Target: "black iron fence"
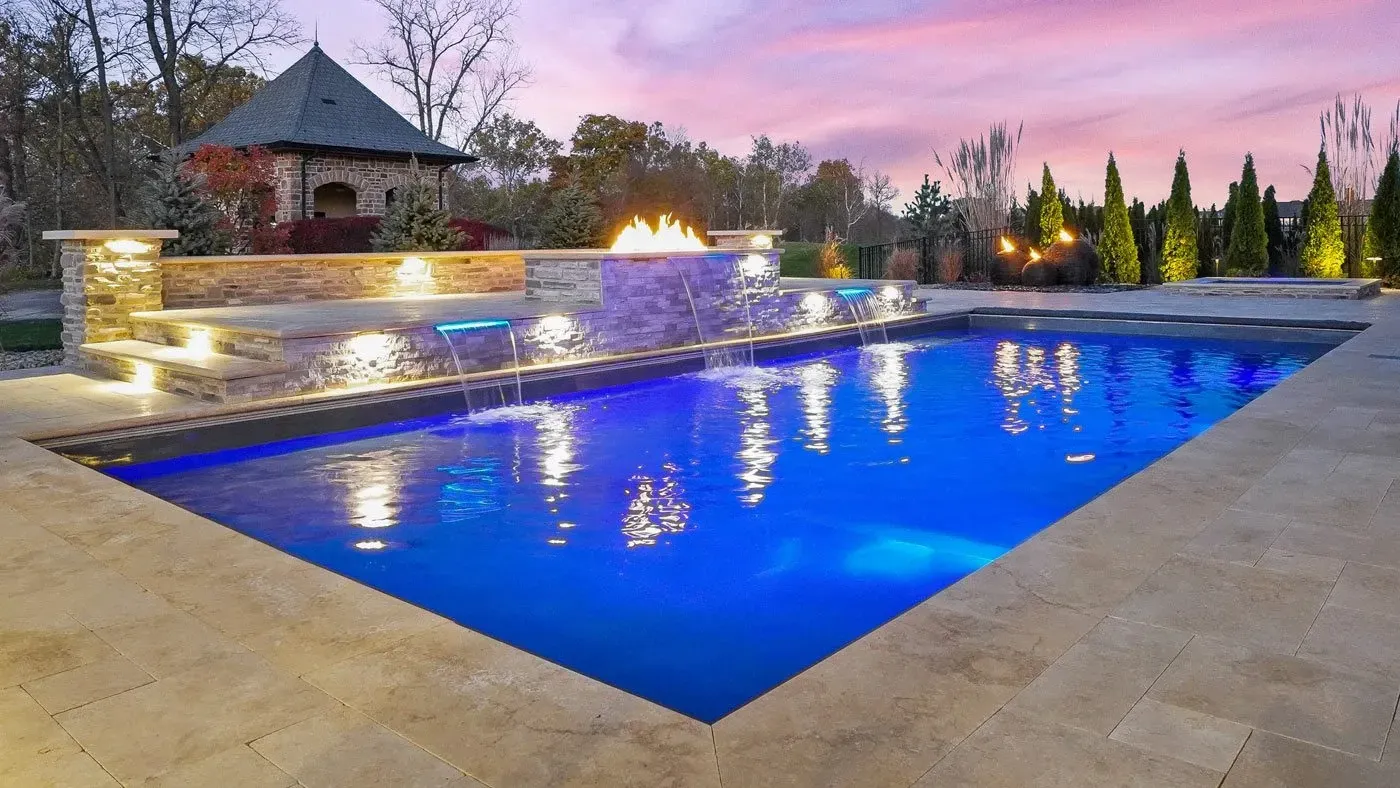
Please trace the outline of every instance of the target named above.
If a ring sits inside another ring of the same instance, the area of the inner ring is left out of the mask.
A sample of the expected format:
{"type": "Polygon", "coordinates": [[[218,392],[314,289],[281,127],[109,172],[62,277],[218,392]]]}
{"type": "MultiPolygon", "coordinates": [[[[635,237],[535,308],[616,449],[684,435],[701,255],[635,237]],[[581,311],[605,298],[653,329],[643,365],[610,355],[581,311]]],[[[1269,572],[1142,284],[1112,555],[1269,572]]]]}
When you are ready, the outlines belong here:
{"type": "Polygon", "coordinates": [[[915,268],[914,278],[921,284],[928,284],[962,280],[971,281],[984,281],[989,279],[997,258],[999,238],[1010,233],[1010,227],[907,239],[884,244],[860,247],[857,274],[859,278],[887,278],[889,266],[897,251],[906,250],[913,253],[915,268]]]}
{"type": "MultiPolygon", "coordinates": [[[[914,276],[921,285],[954,281],[988,281],[996,264],[1000,237],[1014,234],[1010,227],[996,229],[905,239],[889,243],[860,247],[857,276],[861,278],[889,278],[891,274],[888,269],[897,251],[906,250],[914,256],[914,276]]],[[[1297,276],[1301,274],[1299,263],[1304,240],[1301,220],[1296,217],[1281,218],[1282,237],[1270,240],[1268,276],[1297,276]]],[[[1198,269],[1201,276],[1226,275],[1227,240],[1224,233],[1223,217],[1201,217],[1197,227],[1198,269]]],[[[1134,222],[1134,232],[1142,268],[1142,282],[1150,284],[1161,283],[1160,261],[1165,229],[1164,220],[1134,222]]],[[[1343,241],[1346,251],[1346,276],[1361,277],[1366,266],[1362,256],[1367,217],[1363,215],[1340,216],[1343,241]]]]}

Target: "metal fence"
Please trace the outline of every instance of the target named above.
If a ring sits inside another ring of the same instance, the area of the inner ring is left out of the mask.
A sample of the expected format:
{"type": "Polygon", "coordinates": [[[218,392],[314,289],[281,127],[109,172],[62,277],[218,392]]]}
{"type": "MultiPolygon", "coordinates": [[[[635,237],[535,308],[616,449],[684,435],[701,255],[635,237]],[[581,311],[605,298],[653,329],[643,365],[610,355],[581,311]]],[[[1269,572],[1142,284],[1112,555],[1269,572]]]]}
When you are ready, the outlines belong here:
{"type": "MultiPolygon", "coordinates": [[[[861,278],[886,278],[889,262],[897,250],[912,250],[916,256],[916,279],[921,284],[942,283],[957,270],[956,257],[961,254],[961,271],[953,278],[968,281],[987,281],[996,263],[1000,236],[1014,234],[1010,227],[907,239],[859,248],[857,276],[861,278]]],[[[1301,275],[1299,263],[1304,240],[1301,220],[1296,217],[1280,218],[1282,237],[1270,245],[1269,277],[1301,275]]],[[[1222,217],[1201,217],[1197,230],[1199,274],[1203,276],[1225,275],[1227,246],[1222,217]]],[[[1160,261],[1165,229],[1164,220],[1133,222],[1142,270],[1142,282],[1150,284],[1161,283],[1160,261]]],[[[1362,254],[1367,217],[1363,215],[1340,216],[1343,241],[1346,251],[1345,274],[1350,277],[1361,277],[1365,266],[1362,254]]]]}
{"type": "Polygon", "coordinates": [[[886,278],[889,262],[897,250],[912,250],[916,256],[916,280],[921,284],[942,283],[951,275],[953,280],[983,281],[989,279],[997,259],[998,239],[1010,233],[1009,226],[995,229],[907,239],[884,244],[860,247],[856,276],[871,279],[886,278]]]}

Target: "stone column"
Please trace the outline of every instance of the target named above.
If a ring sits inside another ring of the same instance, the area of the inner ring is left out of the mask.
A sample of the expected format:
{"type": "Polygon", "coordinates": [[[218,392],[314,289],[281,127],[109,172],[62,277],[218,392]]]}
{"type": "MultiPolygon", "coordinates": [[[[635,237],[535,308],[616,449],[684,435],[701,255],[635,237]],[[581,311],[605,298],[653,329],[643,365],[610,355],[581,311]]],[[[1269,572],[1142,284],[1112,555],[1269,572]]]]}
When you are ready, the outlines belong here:
{"type": "Polygon", "coordinates": [[[44,239],[60,241],[63,281],[63,303],[62,334],[65,365],[79,362],[78,348],[85,343],[104,342],[131,338],[130,313],[162,309],[162,289],[159,259],[163,240],[179,237],[176,230],[69,230],[44,232],[44,239]]]}

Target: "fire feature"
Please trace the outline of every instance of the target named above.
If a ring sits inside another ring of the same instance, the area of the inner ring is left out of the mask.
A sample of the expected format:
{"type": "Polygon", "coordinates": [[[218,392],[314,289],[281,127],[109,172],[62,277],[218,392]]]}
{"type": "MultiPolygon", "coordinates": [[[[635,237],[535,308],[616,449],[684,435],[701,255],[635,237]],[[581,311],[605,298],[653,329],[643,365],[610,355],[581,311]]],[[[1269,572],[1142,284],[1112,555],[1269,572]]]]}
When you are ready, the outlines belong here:
{"type": "Polygon", "coordinates": [[[694,233],[690,227],[682,225],[678,220],[673,222],[668,214],[662,214],[659,218],[655,229],[639,216],[635,217],[632,223],[623,229],[609,250],[615,252],[650,252],[703,251],[708,248],[694,233]]]}

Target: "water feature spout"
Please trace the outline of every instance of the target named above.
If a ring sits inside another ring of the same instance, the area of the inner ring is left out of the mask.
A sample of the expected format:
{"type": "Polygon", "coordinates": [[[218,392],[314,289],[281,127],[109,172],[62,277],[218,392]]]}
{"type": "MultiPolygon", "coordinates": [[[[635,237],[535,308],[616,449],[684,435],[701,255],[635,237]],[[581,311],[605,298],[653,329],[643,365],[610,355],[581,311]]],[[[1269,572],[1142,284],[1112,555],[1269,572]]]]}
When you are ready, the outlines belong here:
{"type": "Polygon", "coordinates": [[[754,343],[752,318],[747,291],[747,279],[736,257],[734,271],[740,278],[740,289],[745,308],[745,315],[748,343],[747,359],[742,355],[736,355],[733,348],[711,346],[707,343],[689,280],[683,268],[673,258],[670,262],[681,282],[695,322],[697,339],[702,348],[706,369],[714,369],[739,366],[752,366],[754,362],[754,343]]]}
{"type": "Polygon", "coordinates": [[[863,347],[870,344],[870,336],[878,328],[881,342],[889,343],[885,320],[880,311],[880,307],[873,291],[868,288],[843,288],[836,291],[846,304],[859,333],[863,347]]]}
{"type": "MultiPolygon", "coordinates": [[[[442,336],[448,345],[461,382],[464,399],[468,412],[474,411],[470,393],[471,389],[466,382],[466,370],[462,362],[462,354],[453,338],[473,332],[494,329],[504,329],[504,336],[508,339],[513,365],[516,398],[515,404],[523,404],[523,398],[520,365],[516,338],[513,326],[509,320],[499,319],[489,319],[442,324],[435,326],[435,330],[442,336]]],[[[505,383],[501,382],[496,385],[502,407],[509,404],[505,383]]]]}

